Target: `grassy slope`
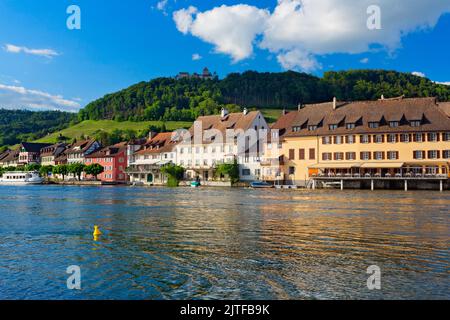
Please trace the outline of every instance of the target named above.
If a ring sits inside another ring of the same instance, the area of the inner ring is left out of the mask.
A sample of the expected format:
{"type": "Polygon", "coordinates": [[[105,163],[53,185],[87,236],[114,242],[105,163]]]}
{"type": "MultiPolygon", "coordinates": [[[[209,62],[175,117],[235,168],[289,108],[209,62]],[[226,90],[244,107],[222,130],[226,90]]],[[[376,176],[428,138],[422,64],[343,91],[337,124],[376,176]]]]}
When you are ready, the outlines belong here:
{"type": "MultiPolygon", "coordinates": [[[[96,131],[101,130],[111,132],[115,129],[119,129],[123,130],[130,129],[140,132],[146,129],[151,125],[159,126],[163,122],[156,121],[134,122],[124,121],[126,122],[120,122],[109,120],[101,120],[99,121],[87,120],[68,128],[49,135],[38,140],[35,142],[51,143],[55,143],[59,134],[69,138],[78,138],[82,135],[88,136],[92,136],[96,131]]],[[[166,126],[168,130],[173,130],[180,128],[188,127],[192,124],[189,122],[166,122],[166,126]]]]}
{"type": "MultiPolygon", "coordinates": [[[[122,130],[131,129],[139,132],[146,129],[151,125],[159,126],[163,123],[159,121],[131,122],[129,121],[119,122],[111,120],[103,120],[97,121],[91,120],[87,120],[68,128],[54,133],[53,133],[34,142],[49,143],[55,143],[60,134],[71,139],[78,138],[83,135],[86,136],[92,136],[96,131],[101,130],[109,132],[113,131],[115,129],[120,129],[122,130]]],[[[276,109],[262,109],[261,111],[264,115],[269,123],[275,122],[281,114],[282,110],[276,109]]],[[[169,131],[172,131],[179,128],[187,128],[191,126],[192,122],[180,122],[170,121],[166,122],[166,126],[169,131]]]]}

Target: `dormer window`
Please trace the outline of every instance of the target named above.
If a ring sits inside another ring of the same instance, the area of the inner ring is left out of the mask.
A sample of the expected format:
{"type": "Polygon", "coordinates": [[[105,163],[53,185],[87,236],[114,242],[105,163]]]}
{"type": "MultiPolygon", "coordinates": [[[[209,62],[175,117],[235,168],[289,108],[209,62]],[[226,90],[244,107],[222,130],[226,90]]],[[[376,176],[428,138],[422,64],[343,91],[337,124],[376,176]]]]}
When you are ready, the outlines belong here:
{"type": "Polygon", "coordinates": [[[399,122],[397,121],[391,121],[390,120],[389,125],[391,128],[395,128],[399,126],[399,122]]]}
{"type": "Polygon", "coordinates": [[[309,131],[313,131],[317,130],[318,126],[316,125],[309,125],[308,128],[309,131]]]}
{"type": "Polygon", "coordinates": [[[346,129],[353,130],[351,129],[355,129],[356,125],[355,123],[347,123],[346,125],[346,129]]]}
{"type": "Polygon", "coordinates": [[[336,124],[330,124],[329,126],[329,130],[336,130],[338,127],[338,125],[336,124]]]}
{"type": "Polygon", "coordinates": [[[369,122],[369,128],[378,128],[379,126],[379,122],[369,122]]]}
{"type": "Polygon", "coordinates": [[[301,131],[301,126],[295,126],[293,127],[292,128],[293,133],[294,132],[298,132],[301,131]]]}
{"type": "Polygon", "coordinates": [[[410,126],[413,127],[419,127],[421,125],[421,121],[419,120],[412,120],[414,121],[410,121],[410,126]]]}

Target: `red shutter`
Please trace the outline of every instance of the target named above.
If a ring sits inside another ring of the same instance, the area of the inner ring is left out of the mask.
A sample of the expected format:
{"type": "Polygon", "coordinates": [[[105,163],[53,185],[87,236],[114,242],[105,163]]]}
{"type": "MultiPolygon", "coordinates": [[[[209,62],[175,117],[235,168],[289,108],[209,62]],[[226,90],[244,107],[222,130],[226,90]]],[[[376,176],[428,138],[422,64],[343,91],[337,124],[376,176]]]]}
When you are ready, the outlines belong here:
{"type": "Polygon", "coordinates": [[[360,160],[363,160],[363,152],[360,152],[360,160]]]}
{"type": "Polygon", "coordinates": [[[399,135],[397,134],[395,134],[395,142],[398,143],[399,141],[399,135]]]}
{"type": "Polygon", "coordinates": [[[440,159],[440,150],[437,150],[437,159],[440,159]]]}
{"type": "Polygon", "coordinates": [[[345,142],[347,145],[349,141],[349,137],[347,136],[345,136],[345,142]]]}
{"type": "Polygon", "coordinates": [[[385,136],[383,133],[382,138],[382,143],[386,142],[385,141],[385,136]]]}
{"type": "Polygon", "coordinates": [[[385,152],[382,152],[382,158],[384,161],[385,157],[385,152]]]}
{"type": "Polygon", "coordinates": [[[437,134],[436,132],[437,138],[438,143],[440,140],[440,135],[442,135],[438,132],[437,134]]]}
{"type": "Polygon", "coordinates": [[[426,137],[425,133],[422,133],[422,142],[425,142],[426,141],[426,137]]]}
{"type": "Polygon", "coordinates": [[[399,151],[396,151],[395,154],[395,159],[398,160],[399,158],[399,151]]]}
{"type": "Polygon", "coordinates": [[[415,133],[413,136],[413,142],[417,142],[417,138],[415,133]]]}
{"type": "Polygon", "coordinates": [[[416,151],[413,151],[413,159],[417,159],[416,155],[416,151]]]}
{"type": "Polygon", "coordinates": [[[295,150],[293,149],[289,149],[289,160],[294,160],[295,156],[295,150]]]}
{"type": "Polygon", "coordinates": [[[368,152],[368,157],[369,155],[368,159],[371,160],[372,159],[372,155],[371,152],[368,152]]]}
{"type": "Polygon", "coordinates": [[[371,141],[371,135],[368,135],[368,143],[371,143],[372,139],[371,141]]]}
{"type": "Polygon", "coordinates": [[[333,138],[333,143],[336,144],[337,138],[335,135],[333,138]]]}

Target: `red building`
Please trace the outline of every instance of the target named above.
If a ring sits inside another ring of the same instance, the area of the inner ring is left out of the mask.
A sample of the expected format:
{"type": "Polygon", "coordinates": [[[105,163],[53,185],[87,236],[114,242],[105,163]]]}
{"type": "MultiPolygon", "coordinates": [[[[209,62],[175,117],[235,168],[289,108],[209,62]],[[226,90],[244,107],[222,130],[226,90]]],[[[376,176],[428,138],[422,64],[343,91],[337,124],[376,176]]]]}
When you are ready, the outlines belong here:
{"type": "MultiPolygon", "coordinates": [[[[101,165],[104,169],[104,172],[96,177],[103,182],[116,183],[127,183],[127,176],[126,172],[127,164],[127,145],[126,141],[121,143],[103,148],[89,155],[85,156],[85,165],[89,165],[97,163],[101,165]]],[[[94,178],[89,176],[86,178],[94,178]]]]}

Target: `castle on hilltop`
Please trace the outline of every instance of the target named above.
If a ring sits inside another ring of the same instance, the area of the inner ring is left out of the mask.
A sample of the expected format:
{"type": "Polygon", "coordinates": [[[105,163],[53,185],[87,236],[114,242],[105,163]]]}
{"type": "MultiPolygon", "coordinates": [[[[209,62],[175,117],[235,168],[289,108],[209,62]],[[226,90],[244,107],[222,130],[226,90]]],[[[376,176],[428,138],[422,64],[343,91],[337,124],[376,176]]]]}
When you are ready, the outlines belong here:
{"type": "Polygon", "coordinates": [[[201,73],[201,74],[196,73],[190,74],[187,72],[179,72],[179,74],[175,77],[177,80],[184,79],[194,79],[211,80],[217,77],[217,75],[214,71],[213,75],[206,66],[201,73]]]}

